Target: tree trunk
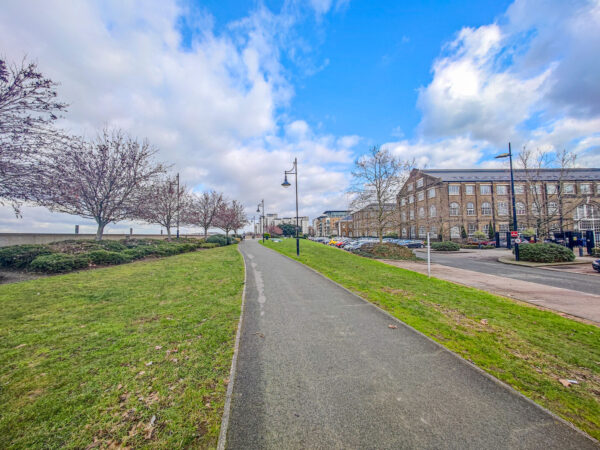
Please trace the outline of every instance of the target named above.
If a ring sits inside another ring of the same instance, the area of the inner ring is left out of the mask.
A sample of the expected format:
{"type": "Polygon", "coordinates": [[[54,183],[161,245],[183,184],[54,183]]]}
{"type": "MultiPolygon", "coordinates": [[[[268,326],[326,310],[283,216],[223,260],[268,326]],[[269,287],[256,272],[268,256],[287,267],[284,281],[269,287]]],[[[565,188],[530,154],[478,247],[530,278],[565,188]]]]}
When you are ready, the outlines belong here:
{"type": "Polygon", "coordinates": [[[166,227],[165,227],[167,231],[167,241],[171,241],[171,228],[172,227],[168,226],[166,227]]]}
{"type": "Polygon", "coordinates": [[[204,227],[204,238],[206,239],[208,236],[208,227],[204,227]]]}
{"type": "Polygon", "coordinates": [[[104,229],[105,225],[100,222],[98,222],[98,226],[96,235],[95,240],[97,241],[101,241],[102,239],[104,229]]]}

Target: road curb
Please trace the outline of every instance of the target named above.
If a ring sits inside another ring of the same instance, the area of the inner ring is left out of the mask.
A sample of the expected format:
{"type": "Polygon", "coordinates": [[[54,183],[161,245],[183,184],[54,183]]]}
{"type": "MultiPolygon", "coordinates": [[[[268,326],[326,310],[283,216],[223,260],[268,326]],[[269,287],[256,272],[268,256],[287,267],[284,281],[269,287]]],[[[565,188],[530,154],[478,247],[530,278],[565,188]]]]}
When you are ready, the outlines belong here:
{"type": "Polygon", "coordinates": [[[496,260],[501,263],[513,265],[526,267],[539,268],[550,268],[554,266],[573,265],[591,264],[591,261],[575,261],[567,262],[547,263],[543,263],[527,262],[517,261],[510,259],[510,257],[501,256],[496,260]]]}
{"type": "MultiPolygon", "coordinates": [[[[465,364],[473,369],[497,385],[507,390],[512,394],[526,401],[526,402],[543,411],[555,420],[559,421],[581,435],[585,437],[595,444],[600,446],[600,441],[599,441],[574,425],[531,399],[518,391],[514,388],[490,374],[483,369],[454,352],[444,346],[418,330],[407,324],[375,304],[364,298],[342,285],[309,266],[289,256],[263,245],[267,249],[287,258],[317,274],[374,308],[402,326],[416,333],[429,341],[440,349],[452,355],[457,359],[459,363],[465,364]]],[[[426,278],[427,275],[420,274],[426,278]]]]}
{"type": "Polygon", "coordinates": [[[241,331],[244,314],[246,298],[247,278],[248,272],[245,259],[239,248],[239,243],[237,249],[244,263],[244,286],[242,294],[241,312],[240,313],[234,346],[234,352],[231,365],[229,377],[229,382],[227,387],[226,396],[220,431],[217,446],[217,450],[224,450],[226,446],[227,433],[231,408],[231,403],[235,379],[237,364],[237,359],[239,351],[239,346],[241,335],[241,331]]]}

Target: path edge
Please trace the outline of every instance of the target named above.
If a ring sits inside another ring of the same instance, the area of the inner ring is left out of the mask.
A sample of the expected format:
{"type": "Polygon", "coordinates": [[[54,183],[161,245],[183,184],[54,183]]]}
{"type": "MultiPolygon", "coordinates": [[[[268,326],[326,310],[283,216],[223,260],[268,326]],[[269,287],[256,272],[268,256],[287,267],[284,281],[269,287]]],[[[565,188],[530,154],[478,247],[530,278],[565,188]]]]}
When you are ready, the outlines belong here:
{"type": "Polygon", "coordinates": [[[224,409],[222,417],[220,431],[217,446],[217,450],[225,450],[226,446],[227,434],[231,408],[231,404],[235,379],[239,349],[239,345],[241,337],[241,332],[246,300],[247,278],[248,270],[244,256],[239,248],[239,243],[237,249],[237,250],[244,264],[244,286],[242,294],[241,310],[237,328],[234,346],[234,352],[231,365],[228,384],[226,394],[224,409]]]}
{"type": "MultiPolygon", "coordinates": [[[[576,432],[585,437],[595,444],[600,446],[600,441],[596,439],[570,422],[554,413],[523,394],[511,386],[490,374],[483,369],[442,345],[438,342],[391,314],[372,302],[366,299],[311,267],[289,256],[263,245],[263,247],[307,268],[323,278],[339,287],[377,310],[387,316],[392,320],[411,330],[429,341],[442,350],[454,356],[460,362],[469,366],[485,377],[501,387],[532,405],[543,411],[554,419],[564,424],[576,432]]],[[[403,270],[407,269],[398,268],[403,270]]],[[[395,266],[387,265],[391,267],[395,266]]]]}

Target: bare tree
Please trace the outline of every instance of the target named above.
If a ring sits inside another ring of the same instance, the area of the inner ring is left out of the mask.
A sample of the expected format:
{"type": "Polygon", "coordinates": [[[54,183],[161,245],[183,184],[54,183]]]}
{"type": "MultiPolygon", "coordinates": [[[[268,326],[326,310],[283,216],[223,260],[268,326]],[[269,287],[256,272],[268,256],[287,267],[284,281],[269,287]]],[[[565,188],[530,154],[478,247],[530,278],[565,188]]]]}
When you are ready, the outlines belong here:
{"type": "Polygon", "coordinates": [[[141,192],[141,200],[137,205],[137,210],[134,217],[149,223],[158,224],[165,228],[167,232],[168,240],[171,240],[171,228],[177,224],[177,220],[188,210],[191,202],[191,197],[185,185],[178,185],[176,177],[164,177],[147,186],[141,192]]]}
{"type": "Polygon", "coordinates": [[[365,208],[369,211],[369,224],[375,228],[380,242],[382,242],[384,231],[388,228],[397,227],[399,220],[399,214],[395,198],[415,163],[410,161],[402,162],[391,154],[389,150],[374,146],[364,155],[356,160],[352,173],[353,179],[350,191],[355,197],[351,204],[352,209],[357,210],[365,208]]]}
{"type": "Polygon", "coordinates": [[[39,160],[47,152],[54,149],[68,138],[53,127],[53,123],[61,112],[66,111],[67,104],[57,101],[56,83],[42,75],[35,63],[27,63],[24,58],[20,65],[7,66],[4,60],[0,58],[0,199],[10,201],[18,214],[18,201],[35,198],[35,190],[39,187],[40,167],[39,160]]]}
{"type": "Polygon", "coordinates": [[[233,230],[235,234],[238,234],[238,230],[246,226],[249,222],[247,215],[245,213],[243,205],[235,200],[232,202],[232,206],[234,213],[233,230]]]}
{"type": "Polygon", "coordinates": [[[226,234],[227,239],[229,231],[236,231],[247,223],[247,219],[245,215],[243,206],[235,200],[230,203],[224,202],[217,212],[214,223],[215,227],[222,229],[226,234]]]}
{"type": "Polygon", "coordinates": [[[529,207],[528,215],[531,219],[527,225],[536,227],[538,236],[550,236],[550,224],[558,222],[562,232],[562,220],[564,216],[571,213],[574,207],[566,212],[564,201],[564,183],[568,176],[569,170],[575,165],[576,155],[573,151],[559,150],[553,153],[545,152],[540,150],[534,151],[524,148],[518,156],[518,164],[522,170],[527,187],[527,194],[531,200],[529,207]],[[552,168],[557,170],[556,181],[541,183],[545,178],[543,171],[552,168]]]}
{"type": "Polygon", "coordinates": [[[46,194],[37,201],[53,210],[95,220],[98,225],[96,239],[101,241],[105,225],[127,219],[135,218],[146,187],[165,171],[163,165],[155,162],[153,157],[156,152],[147,141],[141,143],[118,130],[109,131],[105,129],[96,139],[91,142],[81,140],[61,152],[56,152],[50,156],[45,177],[46,194]]]}
{"type": "Polygon", "coordinates": [[[223,195],[214,191],[209,191],[199,195],[195,195],[189,208],[186,208],[184,222],[191,225],[199,226],[204,229],[204,236],[207,237],[209,228],[214,226],[217,213],[222,207],[224,204],[223,195]]]}

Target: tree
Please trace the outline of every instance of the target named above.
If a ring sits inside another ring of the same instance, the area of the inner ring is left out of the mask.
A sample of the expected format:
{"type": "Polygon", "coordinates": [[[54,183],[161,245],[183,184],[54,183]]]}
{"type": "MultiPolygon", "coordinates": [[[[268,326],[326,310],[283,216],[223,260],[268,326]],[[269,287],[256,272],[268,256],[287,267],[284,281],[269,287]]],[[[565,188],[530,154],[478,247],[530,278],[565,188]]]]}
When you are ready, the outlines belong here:
{"type": "Polygon", "coordinates": [[[58,149],[69,139],[54,128],[53,123],[61,112],[65,112],[68,105],[57,100],[56,83],[39,72],[36,64],[22,60],[21,64],[8,67],[4,60],[0,58],[0,199],[10,201],[18,214],[18,202],[22,200],[30,200],[36,197],[35,193],[40,186],[39,180],[41,168],[40,161],[47,152],[58,149]]]}
{"type": "Polygon", "coordinates": [[[461,225],[461,237],[462,239],[466,239],[468,236],[466,231],[464,225],[461,225]]]}
{"type": "Polygon", "coordinates": [[[218,212],[224,205],[223,195],[214,191],[209,191],[193,197],[191,204],[186,210],[184,214],[184,222],[192,225],[199,226],[204,229],[204,233],[205,239],[208,235],[208,231],[215,223],[215,219],[218,212]]]}
{"type": "Polygon", "coordinates": [[[138,205],[135,217],[149,223],[158,224],[166,228],[167,232],[168,240],[171,240],[171,228],[179,222],[183,211],[187,210],[191,202],[190,196],[186,186],[182,185],[178,187],[178,180],[174,177],[165,177],[158,180],[144,188],[141,194],[141,200],[138,205]]]}
{"type": "Polygon", "coordinates": [[[248,222],[242,205],[234,199],[231,203],[224,202],[215,215],[214,225],[218,228],[222,229],[225,233],[227,238],[230,231],[236,231],[244,226],[248,222]]]}
{"type": "Polygon", "coordinates": [[[494,225],[491,220],[488,225],[488,238],[490,239],[494,239],[495,237],[495,229],[494,225]]]}
{"type": "Polygon", "coordinates": [[[403,162],[391,154],[389,150],[374,146],[364,155],[356,160],[352,174],[353,179],[350,191],[355,196],[351,206],[356,210],[367,208],[373,213],[372,222],[376,229],[378,238],[382,242],[385,229],[397,227],[399,223],[399,214],[396,202],[396,197],[401,187],[404,183],[414,163],[409,161],[403,162]]]}
{"type": "Polygon", "coordinates": [[[301,231],[301,226],[292,225],[294,224],[282,223],[284,224],[279,225],[279,227],[284,237],[285,236],[296,236],[296,230],[298,230],[299,235],[301,231]]]}
{"type": "Polygon", "coordinates": [[[118,130],[109,131],[105,129],[91,142],[80,140],[62,151],[50,155],[47,168],[44,175],[45,194],[37,201],[52,210],[95,220],[98,225],[96,239],[101,241],[105,225],[127,219],[135,219],[145,191],[157,178],[165,172],[163,165],[155,162],[153,157],[156,152],[147,141],[141,143],[118,130]]]}

